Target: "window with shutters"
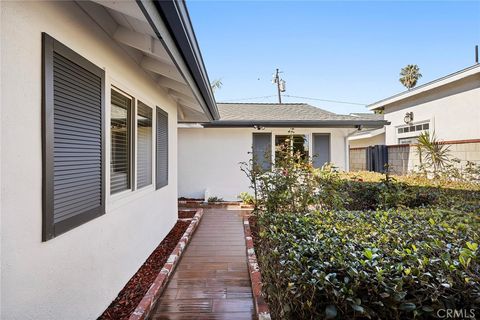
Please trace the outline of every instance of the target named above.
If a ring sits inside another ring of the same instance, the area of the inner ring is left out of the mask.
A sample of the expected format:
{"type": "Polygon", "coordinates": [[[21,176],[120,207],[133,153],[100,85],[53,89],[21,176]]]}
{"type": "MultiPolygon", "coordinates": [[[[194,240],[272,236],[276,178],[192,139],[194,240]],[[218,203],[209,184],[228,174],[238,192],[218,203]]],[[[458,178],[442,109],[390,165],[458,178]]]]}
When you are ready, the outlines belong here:
{"type": "Polygon", "coordinates": [[[132,133],[131,128],[131,112],[133,104],[133,99],[112,88],[111,93],[111,122],[110,126],[111,134],[111,150],[110,173],[110,193],[114,194],[131,189],[131,151],[132,147],[131,142],[131,137],[132,133]]]}
{"type": "Polygon", "coordinates": [[[164,111],[158,107],[156,109],[156,171],[156,189],[158,189],[168,185],[168,114],[164,111]]]}
{"type": "Polygon", "coordinates": [[[43,174],[43,241],[51,239],[92,219],[105,213],[105,186],[104,163],[105,156],[104,107],[104,71],[89,61],[43,32],[42,36],[43,54],[42,110],[43,174]]]}
{"type": "Polygon", "coordinates": [[[139,189],[152,184],[152,118],[153,110],[142,102],[138,102],[137,111],[137,184],[137,188],[139,189]]]}

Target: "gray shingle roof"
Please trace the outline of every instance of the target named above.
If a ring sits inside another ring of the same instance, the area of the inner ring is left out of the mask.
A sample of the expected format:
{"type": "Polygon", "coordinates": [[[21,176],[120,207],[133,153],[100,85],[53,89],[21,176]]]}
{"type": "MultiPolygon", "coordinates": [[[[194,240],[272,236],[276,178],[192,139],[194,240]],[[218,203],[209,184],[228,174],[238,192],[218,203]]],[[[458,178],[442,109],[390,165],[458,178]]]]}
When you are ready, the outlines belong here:
{"type": "Polygon", "coordinates": [[[340,115],[321,109],[305,103],[285,103],[281,104],[273,103],[217,103],[221,121],[276,121],[331,120],[374,120],[370,117],[365,117],[345,115],[340,115]]]}

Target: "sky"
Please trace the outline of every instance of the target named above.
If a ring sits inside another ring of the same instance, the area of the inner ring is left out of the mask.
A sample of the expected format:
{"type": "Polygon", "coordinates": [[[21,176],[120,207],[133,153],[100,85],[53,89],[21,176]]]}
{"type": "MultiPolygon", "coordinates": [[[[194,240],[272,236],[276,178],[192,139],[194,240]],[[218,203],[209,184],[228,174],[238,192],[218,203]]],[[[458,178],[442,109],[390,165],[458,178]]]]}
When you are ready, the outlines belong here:
{"type": "Polygon", "coordinates": [[[467,2],[451,1],[382,1],[218,1],[189,0],[187,5],[210,80],[221,79],[223,87],[215,93],[217,102],[278,102],[276,87],[271,81],[276,68],[282,71],[281,77],[287,82],[285,95],[359,103],[363,105],[344,104],[301,98],[283,97],[282,102],[306,102],[333,112],[344,114],[369,111],[363,104],[369,104],[405,90],[398,80],[400,69],[408,64],[417,64],[423,76],[416,85],[422,84],[472,65],[475,61],[474,46],[480,44],[480,0],[467,2]]]}

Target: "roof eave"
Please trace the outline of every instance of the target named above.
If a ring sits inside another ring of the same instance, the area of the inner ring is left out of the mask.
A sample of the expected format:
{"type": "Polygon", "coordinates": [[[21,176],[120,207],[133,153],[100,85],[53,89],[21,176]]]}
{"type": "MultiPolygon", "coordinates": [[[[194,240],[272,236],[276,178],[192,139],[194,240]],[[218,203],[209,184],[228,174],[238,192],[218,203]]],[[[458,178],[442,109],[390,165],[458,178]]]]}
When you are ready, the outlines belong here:
{"type": "Polygon", "coordinates": [[[421,85],[410,90],[404,91],[384,99],[378,101],[366,106],[370,111],[381,109],[390,104],[401,101],[421,93],[427,92],[435,89],[444,85],[452,83],[473,75],[480,73],[480,65],[478,63],[474,65],[445,76],[421,85]]]}
{"type": "MultiPolygon", "coordinates": [[[[159,14],[168,31],[168,35],[174,43],[180,55],[190,74],[196,88],[192,88],[192,90],[198,89],[200,104],[209,120],[219,120],[219,114],[210,84],[210,83],[193,29],[186,5],[184,1],[166,0],[157,1],[141,0],[136,0],[147,19],[153,27],[160,22],[154,17],[159,14]]],[[[160,28],[155,28],[159,40],[165,43],[165,38],[167,35],[157,32],[160,28]]],[[[173,53],[169,52],[174,57],[173,53]]],[[[186,79],[188,84],[190,82],[186,79]]]]}
{"type": "Polygon", "coordinates": [[[348,140],[358,140],[370,138],[375,137],[377,136],[385,133],[385,127],[383,127],[378,129],[370,131],[371,132],[365,133],[359,132],[359,134],[356,134],[349,137],[348,140]]]}
{"type": "Polygon", "coordinates": [[[374,128],[383,126],[389,124],[389,122],[384,120],[291,120],[279,121],[257,120],[218,120],[203,124],[205,128],[244,128],[258,126],[266,127],[301,128],[356,128],[360,127],[367,128],[374,128]]]}

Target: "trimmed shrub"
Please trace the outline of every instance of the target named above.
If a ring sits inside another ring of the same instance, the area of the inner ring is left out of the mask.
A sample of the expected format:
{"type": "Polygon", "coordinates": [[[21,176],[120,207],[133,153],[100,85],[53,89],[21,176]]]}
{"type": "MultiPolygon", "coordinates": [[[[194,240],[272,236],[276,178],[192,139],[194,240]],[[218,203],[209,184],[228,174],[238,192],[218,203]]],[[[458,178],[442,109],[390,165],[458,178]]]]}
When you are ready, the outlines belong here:
{"type": "Polygon", "coordinates": [[[478,309],[480,305],[479,219],[476,215],[444,210],[419,209],[413,210],[313,212],[307,215],[266,213],[258,216],[259,232],[256,242],[264,285],[272,313],[276,319],[290,319],[349,318],[360,317],[380,319],[433,318],[439,309],[478,309]]]}
{"type": "Polygon", "coordinates": [[[468,212],[474,212],[480,215],[480,185],[475,183],[459,182],[448,180],[430,179],[420,176],[403,176],[387,177],[379,173],[365,172],[358,172],[354,173],[342,173],[342,190],[347,193],[349,199],[346,208],[350,210],[374,210],[378,208],[398,208],[406,207],[410,208],[423,207],[430,207],[443,208],[468,212]]]}

